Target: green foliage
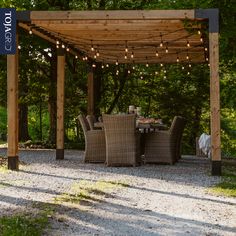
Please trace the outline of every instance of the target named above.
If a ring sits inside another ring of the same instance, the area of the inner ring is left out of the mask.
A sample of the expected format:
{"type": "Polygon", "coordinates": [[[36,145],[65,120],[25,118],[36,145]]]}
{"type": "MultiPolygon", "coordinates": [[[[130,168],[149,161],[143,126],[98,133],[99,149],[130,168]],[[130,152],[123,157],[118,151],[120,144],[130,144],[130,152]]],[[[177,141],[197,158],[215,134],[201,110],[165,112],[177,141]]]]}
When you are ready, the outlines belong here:
{"type": "Polygon", "coordinates": [[[5,139],[6,141],[7,127],[7,112],[6,108],[0,106],[0,139],[5,139]]]}
{"type": "Polygon", "coordinates": [[[20,215],[5,217],[0,218],[0,234],[3,236],[38,236],[42,235],[43,231],[48,225],[48,218],[46,214],[42,214],[37,216],[28,215],[24,214],[20,215]]]}
{"type": "Polygon", "coordinates": [[[218,184],[211,188],[210,187],[210,191],[214,193],[214,194],[227,196],[232,197],[236,197],[236,167],[234,166],[223,166],[223,170],[222,181],[218,184]]]}

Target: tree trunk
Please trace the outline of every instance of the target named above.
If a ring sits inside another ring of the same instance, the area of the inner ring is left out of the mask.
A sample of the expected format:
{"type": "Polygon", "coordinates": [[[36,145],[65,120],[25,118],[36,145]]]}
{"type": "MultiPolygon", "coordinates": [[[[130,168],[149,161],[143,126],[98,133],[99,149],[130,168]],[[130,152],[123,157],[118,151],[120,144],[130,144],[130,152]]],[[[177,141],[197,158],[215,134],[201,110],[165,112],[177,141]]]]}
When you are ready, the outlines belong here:
{"type": "Polygon", "coordinates": [[[23,142],[28,140],[30,139],[28,131],[28,105],[26,104],[19,104],[19,141],[23,141],[23,142]]]}

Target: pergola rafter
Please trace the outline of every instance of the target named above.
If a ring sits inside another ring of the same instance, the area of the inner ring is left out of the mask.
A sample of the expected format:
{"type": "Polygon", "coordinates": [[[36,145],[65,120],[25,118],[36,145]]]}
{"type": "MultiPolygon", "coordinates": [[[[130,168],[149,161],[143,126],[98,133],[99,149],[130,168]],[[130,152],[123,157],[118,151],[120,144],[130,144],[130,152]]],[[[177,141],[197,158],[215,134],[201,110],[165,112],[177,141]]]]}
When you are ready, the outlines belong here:
{"type": "MultiPolygon", "coordinates": [[[[218,23],[218,9],[207,9],[203,10],[149,10],[127,11],[28,11],[18,12],[18,26],[26,30],[31,31],[36,35],[54,44],[59,48],[58,52],[58,65],[64,66],[64,52],[61,47],[70,48],[69,52],[80,58],[86,58],[94,62],[115,64],[116,62],[128,64],[138,63],[142,64],[151,63],[155,64],[164,63],[208,63],[208,56],[210,60],[211,118],[212,152],[212,174],[220,174],[221,167],[220,136],[219,80],[218,65],[218,34],[219,30],[218,23]],[[209,41],[207,35],[208,27],[209,25],[209,41]]],[[[64,68],[58,71],[58,91],[57,154],[58,159],[63,159],[64,155],[64,146],[62,137],[64,132],[63,119],[64,93],[64,68]]],[[[9,152],[9,169],[18,169],[12,160],[18,161],[18,148],[13,138],[18,134],[16,133],[11,133],[10,129],[16,126],[13,132],[18,132],[17,120],[17,116],[13,116],[13,118],[9,118],[8,127],[10,135],[8,143],[9,149],[14,151],[9,152]],[[14,125],[11,125],[10,120],[13,121],[14,125]]],[[[89,113],[93,113],[94,99],[94,86],[92,70],[90,69],[88,79],[88,99],[89,103],[88,108],[89,113]]],[[[16,78],[17,74],[17,55],[13,56],[8,56],[8,61],[9,67],[14,65],[14,73],[8,73],[9,84],[12,83],[12,78],[16,78]]],[[[9,99],[8,111],[13,111],[17,107],[12,103],[17,104],[17,85],[14,88],[14,99],[9,99]]],[[[9,90],[9,94],[13,92],[9,90]]]]}

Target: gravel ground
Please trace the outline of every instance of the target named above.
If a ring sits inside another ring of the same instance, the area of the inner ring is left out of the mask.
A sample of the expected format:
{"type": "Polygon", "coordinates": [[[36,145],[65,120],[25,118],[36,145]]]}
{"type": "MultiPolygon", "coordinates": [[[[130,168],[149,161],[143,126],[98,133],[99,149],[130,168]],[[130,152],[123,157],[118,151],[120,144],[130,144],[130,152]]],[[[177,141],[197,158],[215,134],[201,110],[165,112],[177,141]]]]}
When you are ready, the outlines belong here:
{"type": "MultiPolygon", "coordinates": [[[[26,165],[21,166],[21,170],[17,172],[0,173],[0,215],[7,215],[29,209],[36,202],[52,202],[55,197],[70,190],[71,186],[81,180],[93,181],[102,180],[113,180],[128,183],[129,187],[115,188],[101,200],[88,205],[74,206],[63,206],[56,211],[56,216],[51,219],[52,228],[47,235],[63,235],[67,236],[74,235],[173,235],[236,235],[236,199],[218,196],[214,196],[207,192],[207,187],[219,182],[221,177],[213,177],[209,175],[209,160],[193,157],[183,157],[181,161],[174,166],[164,165],[146,165],[138,167],[129,167],[118,168],[106,167],[102,164],[86,164],[82,163],[83,151],[65,151],[65,160],[55,161],[55,150],[20,150],[20,158],[26,165]]],[[[6,149],[0,149],[0,155],[6,155],[6,149]]]]}

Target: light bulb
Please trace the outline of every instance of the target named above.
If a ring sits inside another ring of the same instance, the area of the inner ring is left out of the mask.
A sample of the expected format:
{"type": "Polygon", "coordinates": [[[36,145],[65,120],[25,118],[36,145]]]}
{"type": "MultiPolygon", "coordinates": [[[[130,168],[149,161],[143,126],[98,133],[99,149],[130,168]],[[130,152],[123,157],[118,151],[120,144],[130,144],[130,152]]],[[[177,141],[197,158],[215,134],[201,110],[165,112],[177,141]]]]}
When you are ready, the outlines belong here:
{"type": "Polygon", "coordinates": [[[207,56],[206,59],[207,62],[209,60],[207,56]]]}
{"type": "Polygon", "coordinates": [[[141,76],[140,78],[142,81],[143,77],[143,76],[141,76]]]}
{"type": "Polygon", "coordinates": [[[168,71],[164,70],[164,74],[165,73],[168,71]]]}
{"type": "Polygon", "coordinates": [[[132,71],[128,70],[128,74],[132,73],[130,72],[132,71]]]}
{"type": "Polygon", "coordinates": [[[31,35],[33,33],[31,29],[30,28],[29,33],[31,35]]]}
{"type": "Polygon", "coordinates": [[[163,64],[161,62],[160,66],[163,67],[163,64]]]}
{"type": "Polygon", "coordinates": [[[94,58],[95,60],[97,57],[95,53],[94,58]]]}
{"type": "Polygon", "coordinates": [[[58,45],[61,43],[57,40],[56,43],[58,45]]]}
{"type": "Polygon", "coordinates": [[[59,48],[59,45],[56,45],[56,48],[59,48]]]}
{"type": "Polygon", "coordinates": [[[159,55],[158,51],[156,51],[156,57],[160,56],[159,55]]]}
{"type": "Polygon", "coordinates": [[[118,59],[115,64],[118,65],[119,64],[118,61],[118,59]]]}
{"type": "Polygon", "coordinates": [[[98,50],[97,49],[96,56],[99,57],[100,55],[100,54],[98,50]]]}
{"type": "Polygon", "coordinates": [[[19,44],[18,47],[19,51],[21,48],[21,46],[19,44]]]}
{"type": "Polygon", "coordinates": [[[135,66],[133,66],[132,69],[135,70],[135,66]]]}
{"type": "Polygon", "coordinates": [[[189,64],[189,67],[191,67],[191,64],[189,64]]]}
{"type": "Polygon", "coordinates": [[[71,50],[67,47],[66,50],[68,52],[71,50]]]}
{"type": "Polygon", "coordinates": [[[176,60],[178,64],[179,61],[179,57],[178,56],[176,60]]]}
{"type": "Polygon", "coordinates": [[[201,33],[201,31],[199,29],[198,32],[199,36],[201,33]]]}
{"type": "Polygon", "coordinates": [[[201,36],[200,41],[203,42],[203,38],[201,36]]]}
{"type": "Polygon", "coordinates": [[[150,64],[146,63],[146,67],[149,67],[149,65],[150,64]]]}
{"type": "Polygon", "coordinates": [[[190,75],[190,72],[187,72],[187,75],[190,75]]]}
{"type": "Polygon", "coordinates": [[[125,54],[124,59],[127,59],[127,54],[125,54]]]}
{"type": "Polygon", "coordinates": [[[93,63],[92,66],[93,67],[95,68],[96,66],[97,65],[93,63]]]}
{"type": "Polygon", "coordinates": [[[168,47],[166,47],[165,52],[168,53],[168,47]]]}
{"type": "Polygon", "coordinates": [[[187,43],[187,47],[190,47],[190,44],[188,40],[187,43]]]}
{"type": "Polygon", "coordinates": [[[158,73],[159,72],[155,71],[155,75],[158,75],[158,73]]]}
{"type": "Polygon", "coordinates": [[[76,54],[75,59],[78,59],[78,56],[76,54]]]}
{"type": "Polygon", "coordinates": [[[184,68],[186,67],[182,66],[182,70],[186,69],[184,68]]]}
{"type": "Polygon", "coordinates": [[[164,80],[165,79],[168,77],[164,76],[164,80]]]}
{"type": "Polygon", "coordinates": [[[66,45],[62,44],[62,48],[65,48],[65,46],[66,45]]]}
{"type": "Polygon", "coordinates": [[[104,69],[104,65],[102,64],[101,68],[104,69]]]}
{"type": "Polygon", "coordinates": [[[132,51],[131,56],[131,58],[134,58],[134,53],[132,51]]]}
{"type": "Polygon", "coordinates": [[[188,56],[187,54],[186,59],[189,60],[189,55],[188,56]]]}
{"type": "Polygon", "coordinates": [[[206,51],[208,51],[208,48],[203,49],[206,51]]]}
{"type": "Polygon", "coordinates": [[[107,69],[109,66],[109,64],[106,64],[107,69]]]}
{"type": "Polygon", "coordinates": [[[163,42],[161,40],[160,47],[163,47],[163,42]]]}

